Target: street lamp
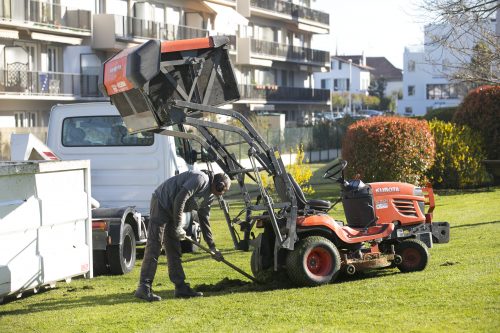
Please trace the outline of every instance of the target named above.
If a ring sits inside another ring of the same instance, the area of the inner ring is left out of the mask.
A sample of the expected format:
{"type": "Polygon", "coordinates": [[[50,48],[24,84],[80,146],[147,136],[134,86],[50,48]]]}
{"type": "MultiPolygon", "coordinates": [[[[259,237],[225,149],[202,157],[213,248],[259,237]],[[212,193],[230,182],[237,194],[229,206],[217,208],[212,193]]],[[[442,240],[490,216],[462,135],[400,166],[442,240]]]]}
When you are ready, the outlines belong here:
{"type": "Polygon", "coordinates": [[[352,98],[351,93],[352,81],[351,83],[352,77],[352,59],[348,59],[349,67],[349,74],[348,89],[349,111],[352,115],[352,98]]]}

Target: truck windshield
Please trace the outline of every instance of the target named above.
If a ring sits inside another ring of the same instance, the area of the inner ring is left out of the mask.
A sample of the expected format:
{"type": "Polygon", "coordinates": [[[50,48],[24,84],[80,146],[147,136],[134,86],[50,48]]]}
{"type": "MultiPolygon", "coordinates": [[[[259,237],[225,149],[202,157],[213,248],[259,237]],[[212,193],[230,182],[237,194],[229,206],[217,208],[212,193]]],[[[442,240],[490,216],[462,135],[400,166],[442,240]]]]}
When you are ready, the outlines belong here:
{"type": "Polygon", "coordinates": [[[124,124],[121,116],[92,116],[88,117],[72,117],[64,119],[63,124],[62,145],[72,147],[97,146],[151,146],[154,142],[154,138],[153,133],[147,132],[143,132],[135,134],[130,134],[124,124]]]}

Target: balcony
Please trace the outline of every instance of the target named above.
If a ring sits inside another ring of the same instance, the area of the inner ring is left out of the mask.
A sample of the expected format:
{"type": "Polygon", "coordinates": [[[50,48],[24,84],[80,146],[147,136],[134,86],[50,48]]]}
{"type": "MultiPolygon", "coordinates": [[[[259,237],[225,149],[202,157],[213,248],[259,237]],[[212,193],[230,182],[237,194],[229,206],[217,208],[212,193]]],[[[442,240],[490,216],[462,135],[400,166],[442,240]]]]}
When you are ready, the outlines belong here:
{"type": "Polygon", "coordinates": [[[0,70],[0,98],[44,99],[69,100],[104,98],[98,88],[98,75],[88,75],[72,74],[52,72],[37,72],[22,70],[0,70]]]}
{"type": "Polygon", "coordinates": [[[278,60],[290,62],[296,62],[305,64],[309,64],[313,63],[318,65],[325,66],[329,65],[330,57],[329,52],[307,48],[288,45],[273,42],[251,39],[251,53],[257,55],[268,57],[278,60]]]}
{"type": "Polygon", "coordinates": [[[322,26],[329,30],[329,14],[324,12],[312,9],[311,8],[295,4],[287,1],[275,0],[250,0],[250,5],[255,8],[270,12],[275,15],[283,15],[290,16],[291,20],[296,21],[307,20],[308,24],[322,26]]]}
{"type": "Polygon", "coordinates": [[[93,16],[93,30],[92,47],[96,49],[107,50],[118,50],[127,47],[127,42],[139,39],[150,39],[173,40],[207,37],[209,33],[208,30],[194,28],[186,26],[167,24],[163,24],[158,22],[110,14],[98,14],[93,16]]]}
{"type": "Polygon", "coordinates": [[[77,9],[73,9],[57,4],[33,0],[20,1],[8,0],[0,0],[0,6],[4,8],[0,17],[0,24],[10,26],[28,28],[33,30],[59,32],[81,36],[86,36],[90,35],[91,29],[91,12],[86,10],[77,9]]]}
{"type": "Polygon", "coordinates": [[[236,63],[240,65],[257,65],[271,67],[273,61],[291,62],[303,65],[323,66],[327,67],[329,66],[330,58],[329,52],[307,48],[254,39],[248,38],[236,38],[237,48],[237,52],[236,63]]]}
{"type": "Polygon", "coordinates": [[[329,101],[330,95],[330,91],[327,89],[315,89],[291,87],[285,87],[274,85],[239,85],[241,97],[240,101],[244,102],[248,100],[258,102],[292,103],[307,104],[325,104],[329,101]]]}
{"type": "Polygon", "coordinates": [[[116,29],[116,33],[118,37],[128,39],[138,38],[153,39],[170,40],[187,39],[203,37],[208,37],[208,30],[194,28],[180,25],[164,24],[158,22],[150,21],[129,17],[120,16],[116,15],[115,19],[116,29]]]}

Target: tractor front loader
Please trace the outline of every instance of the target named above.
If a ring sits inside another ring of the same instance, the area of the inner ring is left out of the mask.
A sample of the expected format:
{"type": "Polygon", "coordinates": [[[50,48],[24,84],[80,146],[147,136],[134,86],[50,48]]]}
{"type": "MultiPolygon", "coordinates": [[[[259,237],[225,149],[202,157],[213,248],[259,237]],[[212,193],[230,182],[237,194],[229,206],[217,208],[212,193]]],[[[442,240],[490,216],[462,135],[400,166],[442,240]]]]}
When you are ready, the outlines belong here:
{"type": "Polygon", "coordinates": [[[241,113],[220,107],[241,98],[228,51],[229,38],[219,36],[176,41],[149,41],[133,48],[122,51],[104,63],[101,89],[118,109],[130,132],[151,131],[199,142],[206,152],[207,162],[214,162],[238,184],[246,207],[234,218],[230,216],[228,204],[223,198],[219,199],[235,248],[247,251],[252,244],[251,268],[256,277],[272,276],[278,270],[286,270],[290,278],[299,285],[316,285],[331,282],[342,269],[351,274],[368,268],[396,266],[403,271],[414,271],[424,269],[428,259],[428,250],[433,242],[447,242],[450,228],[447,223],[436,224],[430,221],[434,204],[431,189],[421,189],[410,184],[396,183],[364,184],[358,180],[347,182],[343,176],[344,162],[339,162],[327,171],[324,177],[339,181],[342,191],[342,201],[346,212],[347,226],[327,215],[333,204],[322,200],[307,200],[292,176],[287,174],[278,149],[269,146],[248,120],[241,113]],[[251,168],[244,168],[230,151],[230,146],[244,142],[247,146],[251,168]],[[277,196],[271,196],[263,185],[260,174],[263,170],[273,178],[277,196]],[[218,136],[220,132],[235,132],[243,141],[223,143],[218,136]],[[240,125],[207,120],[207,115],[228,116],[240,125]],[[245,185],[248,178],[258,184],[259,192],[254,199],[245,185]],[[264,229],[255,239],[252,231],[254,227],[264,229]],[[430,208],[424,213],[426,202],[430,208]]]}

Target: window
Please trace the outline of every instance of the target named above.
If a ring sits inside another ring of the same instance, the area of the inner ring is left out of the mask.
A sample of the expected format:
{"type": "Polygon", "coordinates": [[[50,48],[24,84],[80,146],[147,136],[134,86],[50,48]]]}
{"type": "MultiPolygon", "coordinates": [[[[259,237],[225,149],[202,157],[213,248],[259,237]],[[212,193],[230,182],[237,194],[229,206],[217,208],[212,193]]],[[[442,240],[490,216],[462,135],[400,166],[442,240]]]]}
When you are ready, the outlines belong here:
{"type": "Polygon", "coordinates": [[[153,133],[147,132],[143,132],[135,134],[130,134],[124,124],[121,116],[101,116],[97,117],[78,117],[66,118],[63,122],[62,144],[69,147],[88,146],[151,146],[154,142],[154,138],[153,133]]]}
{"type": "Polygon", "coordinates": [[[282,70],[281,72],[281,76],[282,86],[283,86],[287,87],[288,85],[288,74],[287,70],[282,70]]]}
{"type": "Polygon", "coordinates": [[[415,94],[415,86],[408,86],[408,96],[414,96],[415,94]]]}
{"type": "Polygon", "coordinates": [[[416,64],[414,60],[409,60],[407,64],[407,68],[408,72],[414,72],[415,70],[416,64]]]}
{"type": "Polygon", "coordinates": [[[338,61],[338,69],[341,70],[342,68],[342,61],[338,61]]]}
{"type": "Polygon", "coordinates": [[[427,84],[426,89],[427,99],[458,99],[463,98],[466,93],[467,89],[462,86],[454,84],[427,84]]]}
{"type": "Polygon", "coordinates": [[[17,112],[14,114],[15,122],[15,127],[36,127],[37,125],[37,114],[34,112],[17,112]]]}
{"type": "Polygon", "coordinates": [[[333,88],[334,91],[349,91],[350,85],[349,79],[334,79],[334,83],[333,88]]]}
{"type": "Polygon", "coordinates": [[[413,113],[412,107],[405,107],[405,114],[410,115],[413,113]]]}
{"type": "Polygon", "coordinates": [[[86,97],[92,97],[101,96],[98,88],[98,83],[101,66],[101,62],[96,54],[80,54],[81,90],[81,96],[86,97]]]}
{"type": "Polygon", "coordinates": [[[330,89],[331,87],[331,79],[322,79],[321,82],[321,89],[330,89]]]}

